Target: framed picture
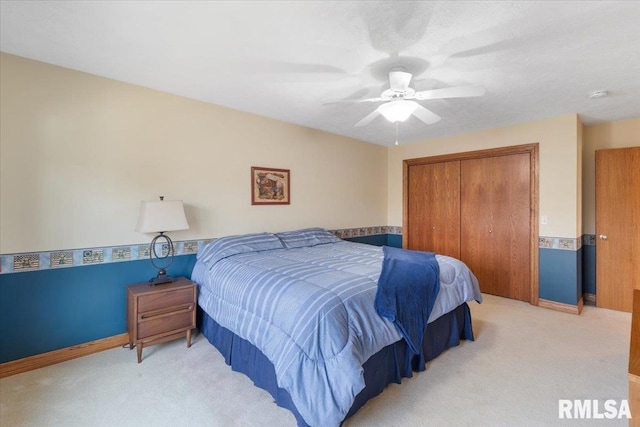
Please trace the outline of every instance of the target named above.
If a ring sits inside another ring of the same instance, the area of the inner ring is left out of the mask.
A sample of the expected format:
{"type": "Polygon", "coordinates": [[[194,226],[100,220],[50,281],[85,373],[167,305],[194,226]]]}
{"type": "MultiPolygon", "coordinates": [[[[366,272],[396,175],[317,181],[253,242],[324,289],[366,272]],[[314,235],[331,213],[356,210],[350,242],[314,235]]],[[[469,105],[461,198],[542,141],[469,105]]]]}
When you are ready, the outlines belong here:
{"type": "Polygon", "coordinates": [[[290,204],[290,170],[260,167],[251,167],[251,205],[273,205],[290,204]]]}

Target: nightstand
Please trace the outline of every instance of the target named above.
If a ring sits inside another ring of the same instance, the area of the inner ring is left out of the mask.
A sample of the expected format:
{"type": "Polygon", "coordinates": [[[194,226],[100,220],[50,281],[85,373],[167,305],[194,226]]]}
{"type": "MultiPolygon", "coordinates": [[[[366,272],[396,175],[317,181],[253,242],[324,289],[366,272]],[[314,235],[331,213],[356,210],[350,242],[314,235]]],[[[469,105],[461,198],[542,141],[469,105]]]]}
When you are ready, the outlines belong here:
{"type": "Polygon", "coordinates": [[[180,338],[186,335],[187,347],[191,347],[191,332],[196,326],[196,285],[190,280],[183,277],[173,282],[153,286],[147,282],[135,284],[127,286],[127,327],[130,350],[135,344],[137,348],[138,364],[142,361],[142,348],[180,338]]]}

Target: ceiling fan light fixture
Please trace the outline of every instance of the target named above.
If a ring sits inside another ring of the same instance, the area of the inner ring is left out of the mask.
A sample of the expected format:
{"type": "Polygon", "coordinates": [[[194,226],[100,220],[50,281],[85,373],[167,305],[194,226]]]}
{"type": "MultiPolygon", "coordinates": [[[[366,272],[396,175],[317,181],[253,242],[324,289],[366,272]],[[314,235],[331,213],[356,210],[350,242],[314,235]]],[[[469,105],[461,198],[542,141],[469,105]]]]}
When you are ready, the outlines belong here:
{"type": "Polygon", "coordinates": [[[403,122],[408,119],[411,114],[415,111],[418,106],[417,102],[405,100],[397,100],[395,101],[391,101],[381,105],[378,109],[379,113],[383,115],[388,121],[393,122],[403,122]]]}

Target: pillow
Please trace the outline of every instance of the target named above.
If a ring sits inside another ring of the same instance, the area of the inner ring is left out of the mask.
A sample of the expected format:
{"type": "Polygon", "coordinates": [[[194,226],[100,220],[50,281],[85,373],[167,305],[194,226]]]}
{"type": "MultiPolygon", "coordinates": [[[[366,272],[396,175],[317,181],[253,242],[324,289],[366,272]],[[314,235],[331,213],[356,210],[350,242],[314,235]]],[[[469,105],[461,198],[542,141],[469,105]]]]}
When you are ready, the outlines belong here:
{"type": "Polygon", "coordinates": [[[283,243],[273,233],[258,233],[228,236],[217,239],[207,245],[197,254],[197,258],[211,268],[214,264],[223,259],[231,256],[244,253],[271,250],[284,248],[283,243]]]}
{"type": "Polygon", "coordinates": [[[308,247],[323,244],[340,242],[340,239],[325,229],[321,228],[309,228],[305,229],[274,234],[283,242],[284,247],[289,248],[308,247]]]}

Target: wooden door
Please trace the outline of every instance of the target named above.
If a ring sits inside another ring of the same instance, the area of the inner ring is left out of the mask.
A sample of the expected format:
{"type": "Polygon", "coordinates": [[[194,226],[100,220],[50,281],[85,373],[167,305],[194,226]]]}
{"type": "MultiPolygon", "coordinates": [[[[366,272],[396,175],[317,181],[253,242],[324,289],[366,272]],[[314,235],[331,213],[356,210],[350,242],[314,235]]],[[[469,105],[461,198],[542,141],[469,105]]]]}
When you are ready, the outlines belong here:
{"type": "Polygon", "coordinates": [[[491,177],[492,158],[481,158],[461,161],[461,260],[466,263],[478,280],[482,292],[497,294],[495,287],[495,270],[497,266],[494,259],[494,254],[492,234],[492,211],[493,197],[491,177]]]}
{"type": "Polygon", "coordinates": [[[633,289],[640,289],[640,146],[620,149],[596,150],[596,305],[600,307],[630,312],[632,308],[633,289]]]}
{"type": "Polygon", "coordinates": [[[407,175],[407,215],[405,248],[417,250],[429,251],[458,258],[460,257],[459,241],[460,205],[459,181],[460,177],[460,161],[433,163],[412,165],[408,167],[407,175]]]}
{"type": "Polygon", "coordinates": [[[525,301],[530,301],[530,274],[531,256],[529,243],[531,214],[530,181],[530,155],[526,153],[466,160],[461,162],[461,258],[471,269],[478,278],[482,292],[525,301]]]}

